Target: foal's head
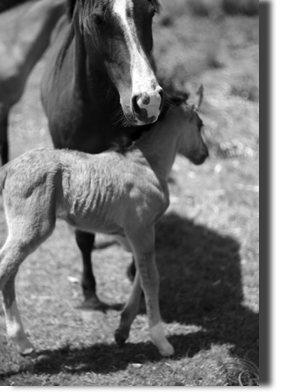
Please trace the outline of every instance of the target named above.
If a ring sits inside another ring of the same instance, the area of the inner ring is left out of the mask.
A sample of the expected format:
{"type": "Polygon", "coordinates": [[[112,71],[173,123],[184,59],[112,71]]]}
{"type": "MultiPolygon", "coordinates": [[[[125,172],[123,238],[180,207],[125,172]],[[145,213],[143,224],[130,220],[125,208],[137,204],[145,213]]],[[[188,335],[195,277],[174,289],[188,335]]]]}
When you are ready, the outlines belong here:
{"type": "Polygon", "coordinates": [[[77,11],[80,31],[83,36],[89,63],[90,61],[96,74],[101,75],[103,70],[108,75],[119,94],[120,102],[126,125],[140,125],[152,123],[158,119],[163,103],[163,91],[158,83],[154,70],[152,55],[153,42],[152,33],[152,22],[154,15],[159,9],[159,0],[70,0],[71,16],[77,11]]]}
{"type": "Polygon", "coordinates": [[[202,164],[208,156],[209,154],[207,146],[204,141],[202,133],[203,123],[202,119],[201,119],[195,106],[182,105],[180,108],[182,112],[179,125],[182,129],[182,136],[180,142],[178,151],[187,158],[195,164],[198,165],[202,164]]]}
{"type": "Polygon", "coordinates": [[[190,105],[188,104],[182,104],[177,108],[179,115],[179,122],[181,129],[181,138],[180,138],[178,151],[185,156],[195,164],[198,165],[202,164],[209,155],[207,146],[204,141],[202,133],[203,126],[203,122],[198,113],[199,108],[202,104],[204,97],[204,88],[202,84],[198,89],[197,94],[199,97],[197,104],[190,105]]]}

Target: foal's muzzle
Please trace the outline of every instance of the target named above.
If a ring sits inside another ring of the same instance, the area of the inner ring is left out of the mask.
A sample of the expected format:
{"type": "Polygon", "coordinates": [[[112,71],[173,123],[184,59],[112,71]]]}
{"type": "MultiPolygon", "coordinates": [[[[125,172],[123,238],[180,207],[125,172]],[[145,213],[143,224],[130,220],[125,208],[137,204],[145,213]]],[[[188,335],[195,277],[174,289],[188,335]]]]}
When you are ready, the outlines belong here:
{"type": "Polygon", "coordinates": [[[194,155],[189,159],[196,165],[200,165],[208,158],[209,154],[209,152],[207,146],[205,146],[204,151],[200,154],[198,156],[194,155]]]}

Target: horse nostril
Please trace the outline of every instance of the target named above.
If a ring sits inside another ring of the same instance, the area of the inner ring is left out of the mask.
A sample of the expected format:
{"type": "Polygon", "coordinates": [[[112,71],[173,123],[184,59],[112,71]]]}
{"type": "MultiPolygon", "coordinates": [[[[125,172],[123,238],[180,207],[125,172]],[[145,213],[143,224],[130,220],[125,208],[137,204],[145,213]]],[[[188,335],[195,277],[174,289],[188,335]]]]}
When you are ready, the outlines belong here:
{"type": "Polygon", "coordinates": [[[150,95],[146,92],[141,92],[143,93],[132,95],[132,108],[135,114],[139,116],[145,115],[150,118],[154,117],[157,118],[159,113],[162,109],[164,101],[164,93],[162,88],[158,88],[160,89],[150,95]]]}
{"type": "Polygon", "coordinates": [[[132,105],[133,109],[135,112],[135,113],[139,114],[141,113],[141,109],[138,103],[139,102],[141,98],[141,94],[139,95],[134,95],[132,98],[132,105]]]}

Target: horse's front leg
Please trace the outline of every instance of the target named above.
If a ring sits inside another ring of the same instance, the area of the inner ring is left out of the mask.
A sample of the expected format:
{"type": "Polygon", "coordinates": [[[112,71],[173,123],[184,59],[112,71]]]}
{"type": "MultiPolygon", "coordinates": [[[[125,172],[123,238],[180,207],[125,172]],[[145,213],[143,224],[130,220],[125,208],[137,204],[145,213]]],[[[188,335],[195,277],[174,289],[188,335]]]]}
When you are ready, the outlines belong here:
{"type": "MultiPolygon", "coordinates": [[[[151,340],[157,347],[162,356],[168,356],[173,355],[174,351],[173,347],[168,341],[165,336],[161,321],[159,306],[159,300],[158,296],[159,292],[159,277],[155,261],[155,238],[154,227],[148,227],[135,230],[128,234],[129,239],[134,253],[137,271],[131,296],[128,302],[133,310],[130,320],[131,324],[136,314],[135,309],[138,309],[139,301],[141,293],[139,282],[140,279],[141,286],[144,292],[151,340]]],[[[117,331],[123,330],[123,316],[120,325],[117,331]]],[[[126,321],[128,318],[126,315],[126,321]]]]}
{"type": "Polygon", "coordinates": [[[82,255],[83,266],[83,270],[81,282],[82,289],[84,297],[84,301],[81,308],[88,309],[102,309],[103,305],[99,299],[96,293],[96,282],[93,273],[91,257],[92,252],[94,244],[94,240],[95,236],[94,234],[84,232],[77,230],[76,233],[76,241],[82,255]]]}

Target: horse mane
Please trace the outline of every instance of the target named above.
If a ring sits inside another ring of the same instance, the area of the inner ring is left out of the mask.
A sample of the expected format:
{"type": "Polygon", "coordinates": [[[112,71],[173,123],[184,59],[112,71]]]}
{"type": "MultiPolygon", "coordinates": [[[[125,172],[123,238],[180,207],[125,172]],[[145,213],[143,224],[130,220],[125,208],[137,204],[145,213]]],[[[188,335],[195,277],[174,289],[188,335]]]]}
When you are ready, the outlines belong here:
{"type": "MultiPolygon", "coordinates": [[[[74,30],[72,24],[69,29],[68,33],[61,48],[60,49],[56,62],[55,72],[60,69],[64,59],[66,53],[74,37],[74,30]]],[[[68,20],[71,24],[73,18],[76,5],[76,4],[78,0],[67,0],[66,8],[66,12],[68,20]]],[[[83,2],[86,0],[82,0],[83,2]]]]}
{"type": "Polygon", "coordinates": [[[67,0],[67,14],[69,21],[72,21],[74,11],[77,0],[67,0]]]}

